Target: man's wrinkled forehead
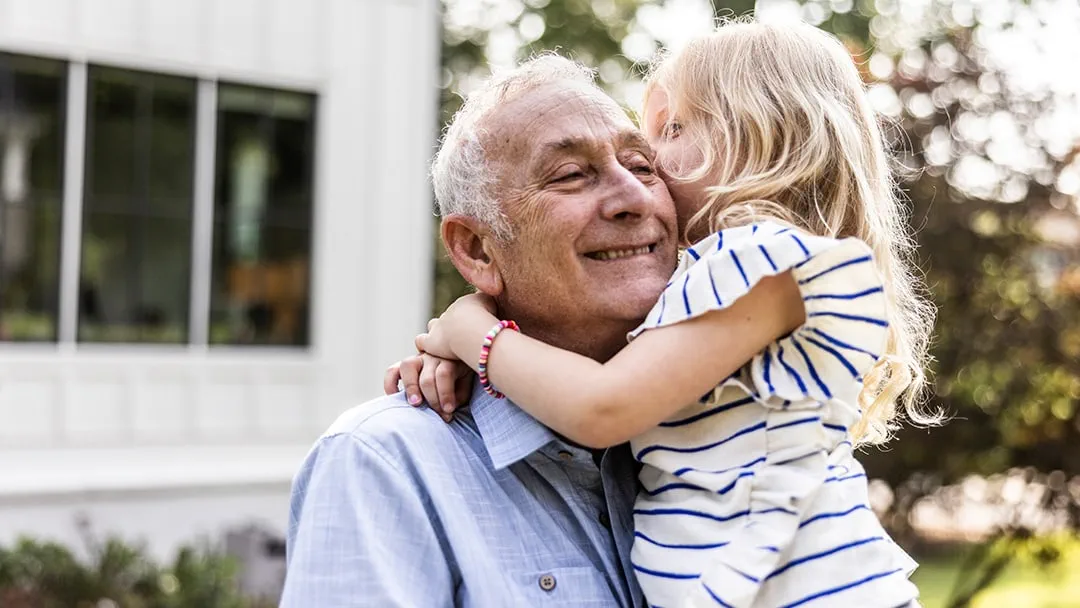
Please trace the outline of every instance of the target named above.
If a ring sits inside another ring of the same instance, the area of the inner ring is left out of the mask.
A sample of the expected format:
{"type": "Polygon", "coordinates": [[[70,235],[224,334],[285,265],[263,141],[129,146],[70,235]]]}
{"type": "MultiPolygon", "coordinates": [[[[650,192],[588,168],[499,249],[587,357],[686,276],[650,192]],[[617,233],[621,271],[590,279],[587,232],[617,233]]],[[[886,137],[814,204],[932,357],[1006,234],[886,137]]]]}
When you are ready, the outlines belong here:
{"type": "Polygon", "coordinates": [[[566,81],[543,85],[525,92],[500,106],[485,119],[485,147],[491,160],[521,166],[548,143],[577,138],[595,139],[599,143],[618,141],[625,132],[635,130],[634,125],[614,100],[595,87],[580,82],[566,81]]]}

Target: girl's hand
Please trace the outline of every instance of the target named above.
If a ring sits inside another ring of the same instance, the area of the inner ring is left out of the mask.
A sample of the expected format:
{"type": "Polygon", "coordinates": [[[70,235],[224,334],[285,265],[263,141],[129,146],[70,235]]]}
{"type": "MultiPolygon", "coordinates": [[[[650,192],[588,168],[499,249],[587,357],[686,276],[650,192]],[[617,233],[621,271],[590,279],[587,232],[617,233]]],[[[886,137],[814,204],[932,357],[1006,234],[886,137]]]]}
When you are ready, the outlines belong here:
{"type": "Polygon", "coordinates": [[[483,294],[470,294],[460,298],[450,305],[440,318],[429,322],[428,333],[417,336],[416,341],[417,350],[446,359],[460,359],[473,367],[480,351],[479,346],[482,342],[484,335],[499,321],[495,316],[495,303],[493,299],[483,294]]]}
{"type": "Polygon", "coordinates": [[[410,404],[420,406],[425,402],[446,421],[450,421],[457,407],[468,403],[472,391],[473,377],[472,370],[461,361],[442,359],[426,353],[421,353],[396,363],[388,368],[384,380],[384,390],[388,395],[398,392],[400,383],[410,404]]]}

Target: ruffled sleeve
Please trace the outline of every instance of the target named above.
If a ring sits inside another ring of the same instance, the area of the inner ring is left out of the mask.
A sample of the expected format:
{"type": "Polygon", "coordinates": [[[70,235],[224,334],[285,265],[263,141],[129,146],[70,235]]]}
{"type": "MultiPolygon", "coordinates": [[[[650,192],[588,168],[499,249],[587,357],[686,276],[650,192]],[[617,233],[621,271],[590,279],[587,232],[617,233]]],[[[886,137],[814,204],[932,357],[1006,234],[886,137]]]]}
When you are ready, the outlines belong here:
{"type": "Polygon", "coordinates": [[[765,406],[786,407],[794,402],[813,403],[838,398],[854,404],[864,373],[872,367],[884,348],[887,333],[886,304],[882,280],[874,265],[870,248],[857,238],[837,239],[815,236],[778,224],[767,222],[719,231],[688,249],[675,275],[642,325],[629,334],[631,339],[645,331],[684,321],[712,311],[727,308],[764,278],[791,271],[801,290],[806,312],[806,322],[794,332],[770,345],[750,361],[748,377],[754,397],[765,406]]]}

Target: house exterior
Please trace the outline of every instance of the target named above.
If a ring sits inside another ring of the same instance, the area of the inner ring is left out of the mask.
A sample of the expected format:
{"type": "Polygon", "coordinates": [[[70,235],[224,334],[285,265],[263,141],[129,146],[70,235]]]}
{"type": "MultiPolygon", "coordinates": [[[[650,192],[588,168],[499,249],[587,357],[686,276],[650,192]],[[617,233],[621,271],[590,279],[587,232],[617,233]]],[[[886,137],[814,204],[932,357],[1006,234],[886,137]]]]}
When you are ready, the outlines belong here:
{"type": "Polygon", "coordinates": [[[151,552],[163,557],[180,544],[254,522],[284,532],[290,480],[313,441],[342,410],[380,393],[385,366],[408,353],[429,312],[431,273],[431,201],[425,173],[437,131],[439,25],[436,0],[7,0],[0,3],[0,545],[26,534],[80,544],[79,520],[88,522],[93,532],[146,541],[151,552]]]}

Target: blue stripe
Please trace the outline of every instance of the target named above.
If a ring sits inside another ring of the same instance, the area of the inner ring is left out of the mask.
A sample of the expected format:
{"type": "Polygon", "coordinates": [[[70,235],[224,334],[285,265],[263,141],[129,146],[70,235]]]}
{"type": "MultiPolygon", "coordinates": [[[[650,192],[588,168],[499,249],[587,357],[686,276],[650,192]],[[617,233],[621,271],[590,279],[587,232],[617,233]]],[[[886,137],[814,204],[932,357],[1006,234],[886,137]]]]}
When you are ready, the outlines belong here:
{"type": "Polygon", "coordinates": [[[803,297],[803,301],[820,300],[824,299],[841,300],[853,300],[877,293],[883,293],[883,287],[878,286],[859,292],[848,294],[822,294],[807,296],[803,297]]]}
{"type": "Polygon", "coordinates": [[[889,576],[901,571],[902,569],[898,568],[890,571],[874,574],[848,584],[830,589],[808,596],[797,601],[783,606],[780,608],[794,608],[798,606],[814,600],[850,589],[858,587],[862,585],[884,577],[889,576]]]}
{"type": "Polygon", "coordinates": [[[789,427],[797,426],[810,423],[821,420],[821,416],[814,416],[814,417],[793,421],[774,426],[768,428],[769,431],[777,430],[789,427]]]}
{"type": "Polygon", "coordinates": [[[802,455],[778,462],[772,464],[775,466],[782,466],[790,464],[810,457],[818,454],[824,451],[823,449],[817,449],[802,455]]]}
{"type": "Polygon", "coordinates": [[[840,431],[846,433],[848,430],[846,426],[839,425],[826,423],[827,424],[823,424],[823,427],[829,429],[840,431]]]}
{"type": "Polygon", "coordinates": [[[734,250],[730,250],[730,254],[736,265],[744,282],[746,287],[750,288],[750,283],[744,270],[739,259],[734,250]]]}
{"type": "Polygon", "coordinates": [[[675,544],[663,543],[655,540],[636,530],[634,536],[658,547],[674,549],[702,550],[713,549],[723,547],[731,543],[729,541],[716,543],[696,544],[675,544]]]}
{"type": "Polygon", "coordinates": [[[818,273],[806,279],[799,280],[799,285],[804,285],[825,275],[835,271],[849,266],[869,262],[872,260],[872,256],[866,255],[867,256],[860,257],[837,264],[818,273]]]}
{"type": "Polygon", "coordinates": [[[766,509],[758,511],[753,511],[752,514],[759,515],[775,513],[783,513],[787,515],[796,516],[799,514],[794,511],[780,507],[774,507],[772,508],[766,509]]]}
{"type": "Polygon", "coordinates": [[[761,584],[761,579],[750,575],[739,570],[733,567],[729,567],[729,569],[740,576],[749,581],[756,584],[761,584]]]}
{"type": "Polygon", "coordinates": [[[712,599],[719,605],[723,608],[736,608],[732,605],[727,603],[716,594],[713,590],[703,583],[702,582],[702,586],[712,599]]]}
{"type": "Polygon", "coordinates": [[[680,489],[700,490],[701,488],[692,484],[680,482],[675,482],[660,487],[651,491],[645,488],[644,493],[650,496],[655,496],[664,492],[680,489]]]}
{"type": "Polygon", "coordinates": [[[756,234],[757,231],[759,226],[757,225],[759,224],[753,224],[752,227],[752,234],[756,234]]]}
{"type": "Polygon", "coordinates": [[[825,341],[843,349],[851,351],[858,352],[874,357],[874,361],[878,361],[878,356],[877,354],[855,346],[844,341],[839,340],[821,331],[821,329],[814,327],[808,327],[809,330],[815,334],[820,336],[825,341]]]}
{"type": "Polygon", "coordinates": [[[710,444],[693,447],[674,447],[659,445],[648,446],[639,452],[635,457],[640,462],[645,455],[654,451],[668,451],[678,453],[694,453],[711,449],[726,443],[741,436],[761,430],[766,429],[766,422],[762,421],[739,431],[730,436],[710,444]]]}
{"type": "Polygon", "coordinates": [[[825,480],[825,483],[840,482],[866,477],[866,473],[858,473],[852,475],[842,476],[838,476],[830,477],[825,480]]]}
{"type": "Polygon", "coordinates": [[[712,269],[707,267],[708,274],[713,293],[716,300],[717,306],[724,306],[718,292],[713,275],[712,269]]]}
{"type": "Polygon", "coordinates": [[[791,231],[791,227],[785,227],[780,230],[776,232],[775,232],[773,236],[778,236],[782,235],[791,231]]]}
{"type": "Polygon", "coordinates": [[[778,271],[776,264],[775,264],[764,246],[760,244],[757,246],[762,253],[769,264],[773,271],[778,271]]]}
{"type": "Polygon", "coordinates": [[[727,493],[733,489],[741,479],[755,476],[755,473],[752,471],[746,471],[739,473],[736,478],[727,485],[716,492],[717,495],[722,495],[727,493]]]}
{"type": "Polygon", "coordinates": [[[636,509],[633,512],[634,515],[686,515],[721,522],[725,522],[741,518],[750,514],[749,510],[740,511],[727,516],[718,516],[694,510],[682,509],[663,508],[650,510],[636,509]]]}
{"type": "Polygon", "coordinates": [[[766,457],[759,457],[745,464],[718,470],[701,470],[690,467],[684,467],[676,470],[673,474],[677,476],[680,476],[685,473],[690,472],[709,474],[721,474],[740,469],[747,469],[766,461],[766,457]]]}
{"type": "Polygon", "coordinates": [[[888,327],[888,322],[885,320],[857,315],[852,315],[843,313],[829,312],[816,312],[808,314],[808,317],[827,317],[838,318],[847,320],[863,322],[883,327],[888,327]]]}
{"type": "Polygon", "coordinates": [[[816,521],[835,518],[841,518],[861,510],[870,510],[868,505],[862,504],[864,505],[858,505],[847,510],[840,512],[824,513],[816,515],[800,523],[799,528],[802,528],[816,521]]]}
{"type": "Polygon", "coordinates": [[[724,234],[723,231],[721,231],[717,233],[718,239],[716,250],[721,251],[723,247],[724,238],[724,234]]]}
{"type": "Polygon", "coordinates": [[[878,536],[851,542],[823,551],[814,554],[810,554],[790,561],[776,570],[766,577],[766,580],[773,578],[798,565],[810,562],[850,549],[874,542],[883,540],[883,536],[878,536]]]}
{"type": "Polygon", "coordinates": [[[694,574],[674,573],[648,569],[632,562],[633,567],[636,571],[655,576],[665,578],[683,580],[696,579],[700,577],[700,573],[694,574]]]}
{"type": "Polygon", "coordinates": [[[812,378],[819,388],[827,398],[831,399],[833,395],[829,388],[825,385],[805,350],[799,342],[792,336],[791,342],[802,357],[812,378]]]}
{"type": "Polygon", "coordinates": [[[797,235],[793,233],[790,236],[798,245],[808,259],[811,257],[811,253],[805,245],[797,235]]]}
{"type": "Polygon", "coordinates": [[[767,348],[764,353],[763,368],[764,366],[764,379],[770,394],[775,394],[775,388],[771,381],[771,353],[767,348]]]}
{"type": "Polygon", "coordinates": [[[700,255],[696,253],[692,246],[686,250],[694,259],[696,261],[700,259],[700,255]]]}
{"type": "Polygon", "coordinates": [[[684,282],[682,289],[682,293],[686,314],[688,317],[692,315],[692,311],[690,305],[687,290],[688,283],[690,278],[690,274],[691,273],[687,272],[685,277],[684,282]]]}
{"type": "Polygon", "coordinates": [[[730,410],[754,402],[753,398],[748,397],[734,402],[729,402],[703,412],[681,419],[673,421],[660,423],[658,426],[668,428],[682,426],[692,423],[711,416],[715,414],[730,410]]]}
{"type": "Polygon", "coordinates": [[[804,336],[804,339],[811,344],[830,354],[835,358],[852,374],[853,378],[859,375],[858,370],[837,350],[820,342],[814,338],[809,336],[804,336]]]}
{"type": "Polygon", "coordinates": [[[777,359],[784,368],[794,379],[803,395],[807,395],[808,393],[807,389],[800,375],[784,361],[782,357],[783,351],[783,346],[779,347],[778,346],[777,359]]]}
{"type": "Polygon", "coordinates": [[[660,306],[660,310],[655,324],[660,325],[662,321],[664,312],[666,305],[666,290],[661,294],[660,306]]]}

